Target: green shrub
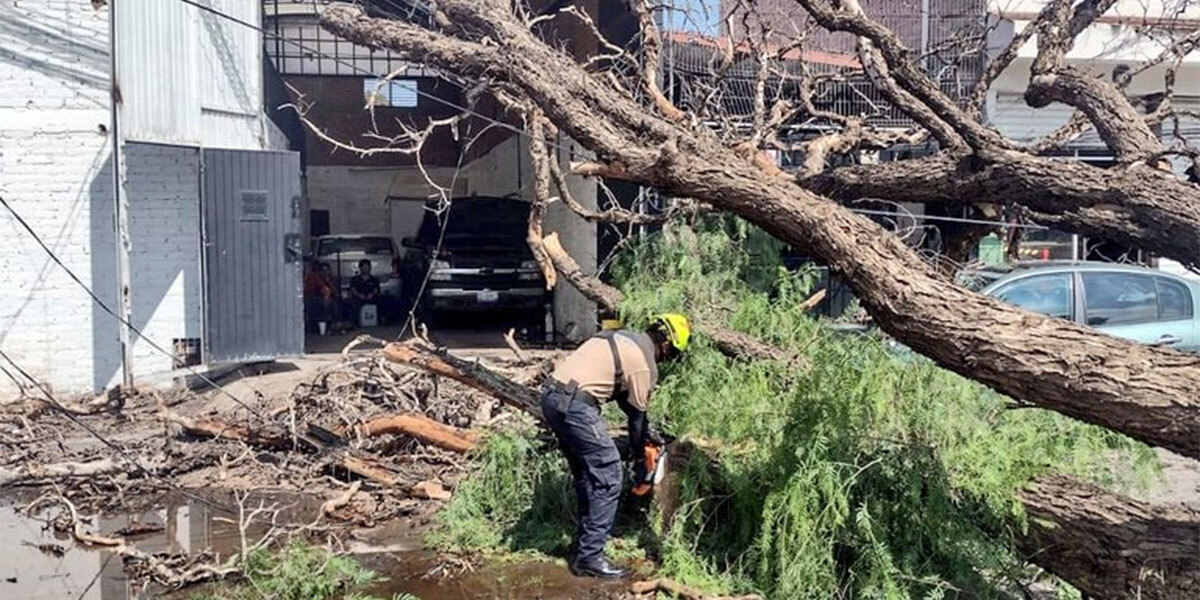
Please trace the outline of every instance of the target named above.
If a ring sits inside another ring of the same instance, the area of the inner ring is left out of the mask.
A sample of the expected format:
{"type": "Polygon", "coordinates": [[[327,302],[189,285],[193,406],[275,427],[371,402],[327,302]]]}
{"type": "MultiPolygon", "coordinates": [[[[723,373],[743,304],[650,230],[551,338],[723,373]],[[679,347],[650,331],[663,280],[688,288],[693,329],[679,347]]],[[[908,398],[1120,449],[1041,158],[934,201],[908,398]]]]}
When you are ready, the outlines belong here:
{"type": "Polygon", "coordinates": [[[362,594],[354,590],[379,581],[378,576],[349,557],[332,555],[324,549],[298,542],[276,549],[258,549],[248,554],[243,562],[241,575],[238,579],[212,584],[190,595],[193,600],[254,600],[331,600],[342,597],[359,600],[380,600],[372,596],[362,594]]]}

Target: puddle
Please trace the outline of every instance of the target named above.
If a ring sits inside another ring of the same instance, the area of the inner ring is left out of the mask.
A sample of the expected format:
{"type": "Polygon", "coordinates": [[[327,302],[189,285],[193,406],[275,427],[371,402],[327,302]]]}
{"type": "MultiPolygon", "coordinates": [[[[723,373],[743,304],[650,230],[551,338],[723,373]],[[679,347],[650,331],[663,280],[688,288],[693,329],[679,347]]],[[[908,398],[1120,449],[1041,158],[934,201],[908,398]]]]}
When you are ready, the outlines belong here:
{"type": "Polygon", "coordinates": [[[410,594],[422,600],[556,600],[597,599],[622,597],[628,586],[628,581],[615,581],[609,582],[574,577],[563,565],[543,562],[509,563],[490,563],[471,572],[449,577],[426,576],[436,563],[435,556],[426,552],[409,552],[400,554],[372,556],[363,560],[365,565],[387,577],[388,581],[367,590],[382,598],[391,598],[393,594],[410,594]]]}
{"type": "MultiPolygon", "coordinates": [[[[67,536],[46,528],[42,520],[28,518],[21,513],[24,503],[0,506],[0,593],[0,597],[27,600],[73,599],[84,600],[128,600],[154,597],[152,593],[130,583],[125,576],[120,557],[105,549],[78,546],[67,536]]],[[[191,498],[177,496],[165,498],[155,507],[138,512],[93,516],[89,530],[99,533],[124,535],[140,549],[149,552],[199,552],[209,548],[223,558],[238,548],[241,538],[236,525],[221,518],[236,520],[235,504],[228,495],[198,496],[191,498]]],[[[263,532],[252,528],[248,533],[254,540],[263,532]]],[[[296,512],[307,509],[300,503],[294,502],[296,512]]]]}
{"type": "MultiPolygon", "coordinates": [[[[385,526],[370,531],[371,544],[355,543],[349,548],[363,564],[387,579],[367,591],[386,599],[405,592],[423,600],[528,599],[559,600],[618,597],[627,583],[574,578],[563,565],[542,562],[486,564],[472,572],[446,577],[428,575],[438,564],[435,554],[421,550],[411,528],[385,526]]],[[[26,503],[20,502],[0,507],[0,598],[28,600],[138,600],[158,597],[157,590],[130,584],[124,573],[120,557],[105,549],[77,546],[70,538],[44,526],[43,520],[27,518],[20,512],[26,503]]],[[[170,495],[146,510],[91,517],[89,530],[100,534],[123,535],[143,551],[196,553],[210,549],[223,559],[238,549],[241,541],[236,522],[236,503],[228,493],[170,495]]],[[[312,501],[299,501],[295,497],[269,500],[291,508],[281,514],[280,522],[307,523],[316,507],[312,501]]],[[[264,529],[251,530],[247,536],[256,540],[264,529]]],[[[246,506],[257,506],[259,501],[252,499],[246,506]]]]}

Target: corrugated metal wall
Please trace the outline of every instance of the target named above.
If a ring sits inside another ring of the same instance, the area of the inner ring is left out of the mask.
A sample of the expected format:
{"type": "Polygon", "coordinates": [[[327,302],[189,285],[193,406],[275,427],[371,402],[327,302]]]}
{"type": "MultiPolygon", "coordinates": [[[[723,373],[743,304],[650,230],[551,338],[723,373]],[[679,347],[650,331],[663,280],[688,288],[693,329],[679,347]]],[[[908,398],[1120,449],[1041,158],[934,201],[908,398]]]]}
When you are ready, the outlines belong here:
{"type": "Polygon", "coordinates": [[[147,0],[117,0],[114,4],[116,10],[117,28],[115,33],[120,88],[123,102],[122,125],[125,138],[131,141],[196,144],[201,136],[199,96],[199,37],[196,33],[196,9],[177,1],[147,0]]]}
{"type": "Polygon", "coordinates": [[[205,316],[204,359],[208,364],[265,360],[303,353],[302,265],[299,163],[299,153],[223,150],[208,149],[203,152],[204,190],[202,197],[204,225],[205,316]]]}
{"type": "MultiPolygon", "coordinates": [[[[174,0],[116,0],[118,73],[123,102],[123,133],[126,140],[233,148],[259,149],[264,148],[262,114],[262,46],[260,33],[222,17],[174,0]]],[[[213,9],[256,26],[260,21],[260,6],[256,0],[205,0],[213,9]]]]}

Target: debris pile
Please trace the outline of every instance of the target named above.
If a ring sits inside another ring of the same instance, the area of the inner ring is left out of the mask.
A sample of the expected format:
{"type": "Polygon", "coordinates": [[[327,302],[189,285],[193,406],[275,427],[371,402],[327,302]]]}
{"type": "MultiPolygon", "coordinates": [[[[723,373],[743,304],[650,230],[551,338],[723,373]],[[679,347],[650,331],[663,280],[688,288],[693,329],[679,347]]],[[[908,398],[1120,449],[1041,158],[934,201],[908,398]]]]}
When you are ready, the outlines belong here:
{"type": "MultiPolygon", "coordinates": [[[[282,397],[258,396],[231,404],[221,397],[143,390],[111,398],[67,404],[47,394],[0,406],[0,488],[24,489],[30,515],[38,513],[83,545],[119,548],[133,571],[172,587],[228,572],[228,565],[177,557],[148,557],[119,538],[101,538],[90,533],[81,514],[121,509],[172,490],[226,489],[244,501],[247,495],[300,493],[317,498],[316,522],[279,527],[289,534],[373,526],[405,517],[417,524],[450,498],[467,465],[464,453],[474,447],[484,430],[530,419],[467,385],[391,361],[376,349],[351,353],[348,347],[342,362],[322,369],[282,397]]],[[[529,384],[545,374],[546,366],[520,357],[513,359],[489,359],[489,367],[529,384]]],[[[261,506],[255,518],[275,525],[277,511],[261,506]]]]}

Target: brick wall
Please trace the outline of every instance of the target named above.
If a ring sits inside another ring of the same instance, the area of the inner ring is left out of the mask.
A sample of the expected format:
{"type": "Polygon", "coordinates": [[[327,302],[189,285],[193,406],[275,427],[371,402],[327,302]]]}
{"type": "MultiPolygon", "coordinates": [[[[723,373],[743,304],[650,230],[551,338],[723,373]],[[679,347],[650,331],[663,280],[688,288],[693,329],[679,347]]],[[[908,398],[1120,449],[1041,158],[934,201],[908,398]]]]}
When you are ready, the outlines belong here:
{"type": "MultiPolygon", "coordinates": [[[[0,5],[0,124],[0,193],[62,261],[109,306],[116,307],[116,265],[112,209],[112,175],[109,100],[108,10],[95,10],[90,0],[16,0],[0,5]]],[[[0,209],[0,238],[6,242],[0,256],[0,348],[35,378],[61,393],[99,390],[121,379],[117,322],[96,305],[6,212],[0,209]]],[[[174,337],[198,337],[200,327],[198,181],[195,149],[130,143],[126,150],[130,216],[134,323],[168,350],[174,337]]],[[[171,368],[171,361],[141,343],[135,344],[135,374],[142,376],[171,368]]],[[[15,395],[16,384],[0,372],[0,400],[15,395]]],[[[13,367],[0,359],[0,366],[19,378],[13,367]]]]}
{"type": "MultiPolygon", "coordinates": [[[[108,88],[107,10],[96,11],[89,0],[20,0],[0,5],[0,99],[0,194],[20,213],[70,269],[108,301],[115,295],[111,203],[93,200],[108,198],[111,185],[108,88]]],[[[5,211],[0,211],[0,238],[5,241],[0,257],[0,347],[35,377],[53,384],[56,390],[88,390],[105,384],[99,364],[118,365],[117,329],[5,211]]],[[[16,386],[0,372],[0,398],[11,396],[16,386]]],[[[1,360],[0,365],[12,372],[12,368],[1,360]]]]}
{"type": "MultiPolygon", "coordinates": [[[[131,246],[132,321],[147,337],[170,352],[174,338],[201,338],[200,215],[198,148],[131,143],[126,148],[131,246]]],[[[155,350],[144,340],[134,340],[134,377],[142,378],[173,369],[172,359],[155,350]]]]}

